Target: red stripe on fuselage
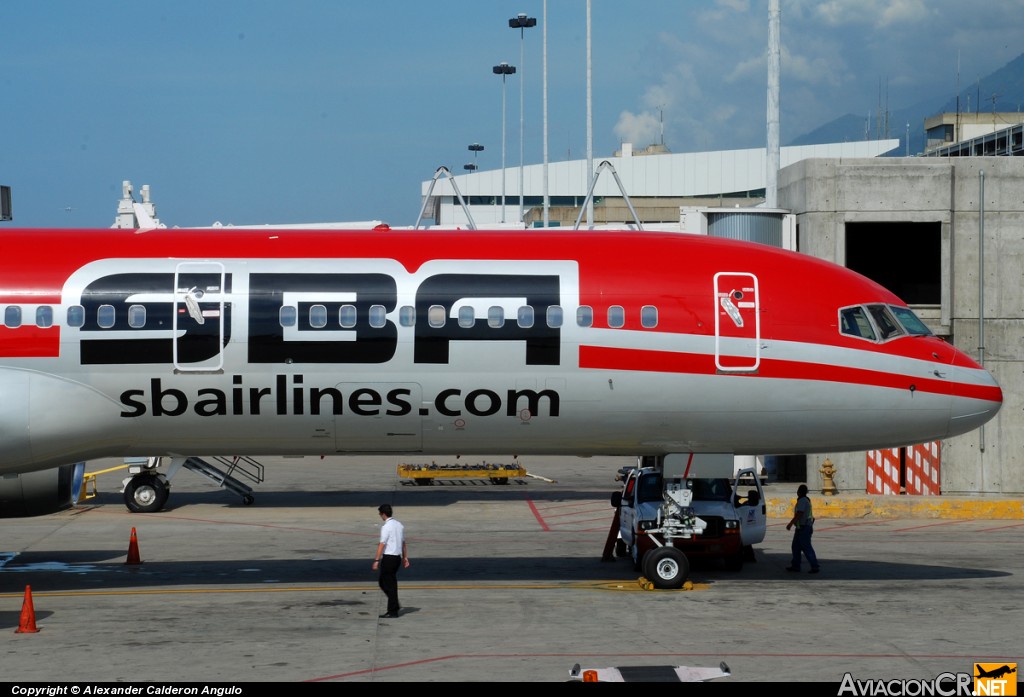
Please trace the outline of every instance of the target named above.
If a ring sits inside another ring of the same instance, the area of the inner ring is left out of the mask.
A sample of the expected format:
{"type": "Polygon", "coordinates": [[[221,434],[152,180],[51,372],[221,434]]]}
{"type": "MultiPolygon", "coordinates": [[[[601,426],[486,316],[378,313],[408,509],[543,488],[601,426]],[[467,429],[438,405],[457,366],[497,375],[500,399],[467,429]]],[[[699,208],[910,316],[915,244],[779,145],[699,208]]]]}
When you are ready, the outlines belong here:
{"type": "Polygon", "coordinates": [[[0,326],[0,357],[7,358],[49,358],[60,357],[59,327],[42,328],[30,325],[14,328],[0,326]]]}
{"type": "MultiPolygon", "coordinates": [[[[795,361],[762,359],[756,373],[726,373],[740,377],[835,382],[907,390],[912,384],[917,391],[999,402],[1003,399],[999,387],[966,384],[852,367],[795,361]]],[[[717,371],[713,355],[591,346],[580,346],[579,357],[580,368],[605,369],[684,374],[715,375],[717,371]]]]}

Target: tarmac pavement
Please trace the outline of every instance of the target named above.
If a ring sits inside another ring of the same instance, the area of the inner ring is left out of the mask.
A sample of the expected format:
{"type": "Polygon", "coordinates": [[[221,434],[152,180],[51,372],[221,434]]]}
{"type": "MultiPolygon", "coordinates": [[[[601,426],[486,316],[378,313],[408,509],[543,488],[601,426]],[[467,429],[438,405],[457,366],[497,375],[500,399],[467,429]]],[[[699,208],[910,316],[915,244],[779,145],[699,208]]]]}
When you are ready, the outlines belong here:
{"type": "MultiPolygon", "coordinates": [[[[132,514],[122,505],[119,471],[98,476],[98,495],[72,510],[47,516],[0,520],[0,674],[5,681],[56,684],[121,681],[169,684],[297,682],[564,682],[575,662],[585,667],[728,664],[733,675],[719,682],[840,682],[847,672],[855,679],[931,679],[944,672],[970,672],[975,662],[1023,663],[1024,519],[1020,500],[964,496],[933,501],[811,493],[818,521],[813,540],[823,571],[817,575],[787,573],[791,535],[785,531],[797,483],[768,485],[769,531],[753,562],[733,573],[714,563],[693,567],[690,591],[644,591],[628,559],[602,560],[611,525],[615,472],[632,458],[522,458],[529,475],[499,486],[483,480],[438,480],[421,487],[395,473],[402,458],[382,457],[266,458],[267,480],[257,488],[253,506],[187,471],[175,478],[167,508],[158,514],[132,514]],[[397,620],[378,618],[386,606],[371,567],[378,537],[377,504],[387,502],[405,526],[412,566],[398,574],[403,612],[397,620]],[[17,633],[30,594],[37,633],[17,633]],[[140,563],[127,565],[133,528],[140,563]]],[[[117,463],[96,462],[92,472],[117,463]]]]}

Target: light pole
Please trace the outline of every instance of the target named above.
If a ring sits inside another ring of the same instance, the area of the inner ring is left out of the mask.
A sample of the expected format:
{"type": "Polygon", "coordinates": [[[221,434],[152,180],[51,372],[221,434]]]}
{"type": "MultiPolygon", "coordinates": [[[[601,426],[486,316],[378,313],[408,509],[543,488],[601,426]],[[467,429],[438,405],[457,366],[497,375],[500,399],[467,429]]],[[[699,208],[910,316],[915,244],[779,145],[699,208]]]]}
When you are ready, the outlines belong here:
{"type": "MultiPolygon", "coordinates": [[[[520,156],[519,179],[519,221],[523,223],[524,213],[524,174],[523,170],[524,166],[524,79],[520,73],[520,156]]],[[[521,36],[520,70],[524,65],[524,34],[525,28],[535,27],[537,22],[536,18],[529,17],[524,13],[519,13],[516,17],[509,19],[508,24],[510,28],[519,28],[521,36]]]]}
{"type": "Polygon", "coordinates": [[[478,153],[484,150],[484,146],[478,143],[473,143],[468,146],[468,150],[472,152],[474,158],[473,162],[474,166],[472,169],[475,170],[479,168],[476,165],[477,161],[477,157],[478,153]]]}
{"type": "Polygon", "coordinates": [[[545,229],[549,226],[549,209],[550,205],[548,175],[549,166],[548,139],[548,78],[547,55],[547,0],[544,0],[543,7],[542,30],[543,45],[542,52],[542,65],[543,79],[542,89],[543,95],[542,99],[543,123],[543,225],[545,229]]]}
{"type": "MultiPolygon", "coordinates": [[[[592,95],[592,57],[591,34],[591,0],[587,0],[586,5],[586,130],[587,186],[591,186],[594,174],[592,144],[593,140],[592,95]]],[[[588,229],[592,229],[594,220],[593,203],[593,197],[589,197],[587,203],[587,223],[588,229]]]]}
{"type": "Polygon", "coordinates": [[[508,75],[515,74],[516,68],[503,61],[492,68],[494,74],[502,75],[502,198],[501,223],[505,223],[506,183],[506,77],[508,75]]]}

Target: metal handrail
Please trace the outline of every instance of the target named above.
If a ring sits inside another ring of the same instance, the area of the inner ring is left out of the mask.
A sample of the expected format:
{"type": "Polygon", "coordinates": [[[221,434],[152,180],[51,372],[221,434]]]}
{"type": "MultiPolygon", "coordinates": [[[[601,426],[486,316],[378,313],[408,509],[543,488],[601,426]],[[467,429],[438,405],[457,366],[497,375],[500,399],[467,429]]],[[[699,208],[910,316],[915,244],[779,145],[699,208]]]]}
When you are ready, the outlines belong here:
{"type": "Polygon", "coordinates": [[[466,215],[469,222],[469,229],[473,230],[477,229],[468,206],[461,193],[453,176],[446,167],[440,166],[436,171],[432,179],[413,229],[419,229],[419,224],[422,219],[428,202],[438,179],[442,174],[447,175],[463,210],[466,215]]]}
{"type": "Polygon", "coordinates": [[[642,231],[643,228],[638,216],[613,165],[607,160],[601,162],[594,174],[588,193],[582,205],[573,230],[578,230],[585,210],[586,210],[588,203],[592,201],[595,187],[601,173],[606,167],[610,169],[617,185],[633,217],[638,229],[642,231]]]}

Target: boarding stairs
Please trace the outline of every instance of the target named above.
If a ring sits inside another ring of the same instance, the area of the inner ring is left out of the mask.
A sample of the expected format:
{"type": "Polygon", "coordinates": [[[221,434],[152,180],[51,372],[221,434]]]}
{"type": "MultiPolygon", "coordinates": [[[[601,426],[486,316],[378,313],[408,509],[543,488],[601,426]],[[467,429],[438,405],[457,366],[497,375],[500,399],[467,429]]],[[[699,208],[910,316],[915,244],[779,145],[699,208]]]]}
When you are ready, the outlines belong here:
{"type": "Polygon", "coordinates": [[[264,466],[256,460],[246,456],[212,456],[213,462],[197,457],[190,457],[185,460],[183,467],[206,477],[213,481],[219,486],[230,490],[242,497],[243,502],[247,505],[253,504],[254,498],[252,494],[253,489],[238,478],[243,477],[257,484],[264,481],[264,466]]]}

